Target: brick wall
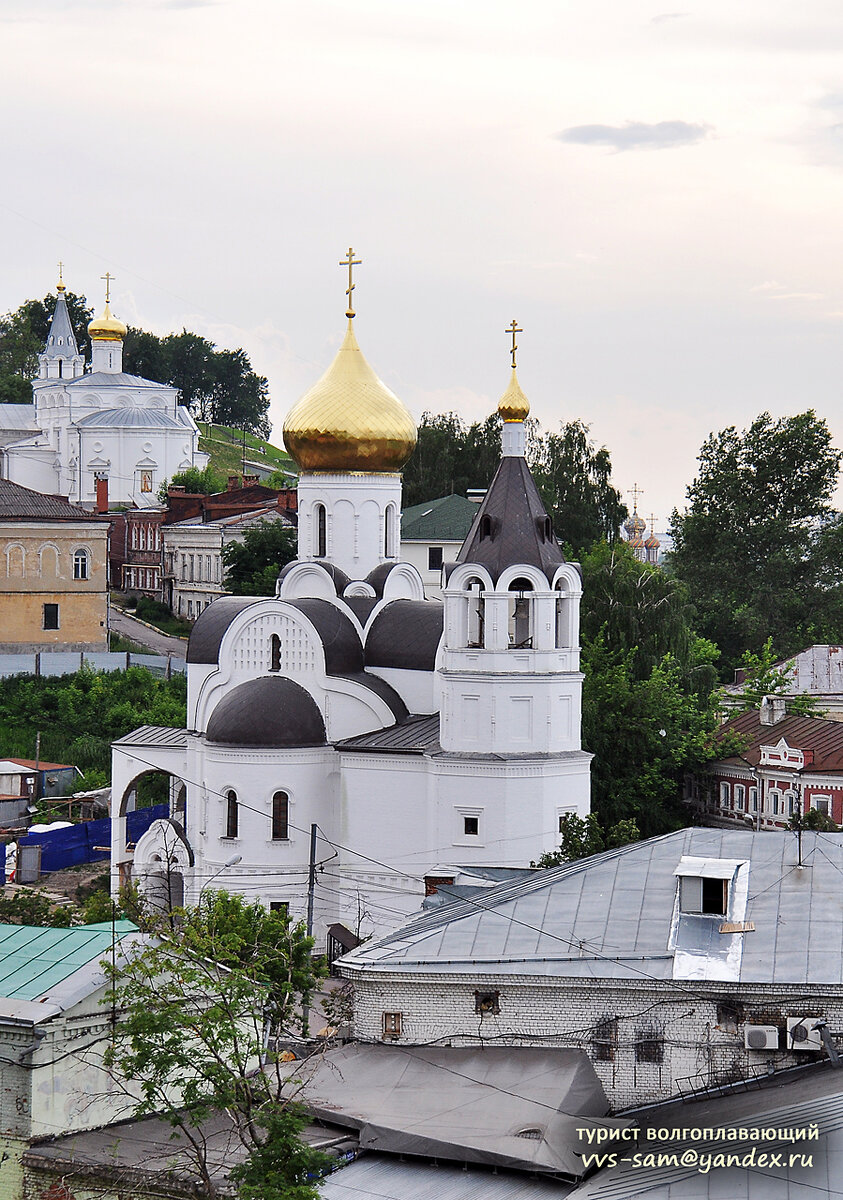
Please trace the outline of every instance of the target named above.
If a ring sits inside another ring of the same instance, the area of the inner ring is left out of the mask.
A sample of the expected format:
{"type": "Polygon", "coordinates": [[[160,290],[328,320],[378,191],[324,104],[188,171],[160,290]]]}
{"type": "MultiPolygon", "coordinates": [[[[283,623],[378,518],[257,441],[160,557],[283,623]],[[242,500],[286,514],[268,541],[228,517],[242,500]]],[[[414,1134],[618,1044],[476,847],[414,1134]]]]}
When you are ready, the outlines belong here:
{"type": "MultiPolygon", "coordinates": [[[[800,985],[789,989],[728,984],[677,986],[668,980],[663,983],[566,980],[537,977],[505,979],[466,974],[459,979],[439,976],[384,977],[356,982],[355,1034],[361,1041],[381,1041],[383,1012],[401,1012],[401,1036],[392,1040],[405,1044],[441,1043],[463,1045],[486,1041],[493,1044],[553,1045],[583,1049],[588,1053],[615,1110],[676,1095],[677,1081],[701,1074],[700,1085],[745,1076],[772,1063],[776,1070],[813,1060],[818,1053],[791,1054],[786,1051],[745,1051],[744,1024],[778,1025],[784,1032],[787,1016],[825,1016],[832,1028],[843,1028],[843,990],[800,985]],[[498,989],[500,1013],[480,1016],[475,1011],[475,990],[498,989]],[[654,1042],[662,1042],[662,1062],[639,1061],[653,1056],[654,1042]],[[608,1036],[601,1022],[617,1021],[615,1038],[608,1036]]],[[[786,1045],[783,1031],[778,1044],[786,1045]]]]}

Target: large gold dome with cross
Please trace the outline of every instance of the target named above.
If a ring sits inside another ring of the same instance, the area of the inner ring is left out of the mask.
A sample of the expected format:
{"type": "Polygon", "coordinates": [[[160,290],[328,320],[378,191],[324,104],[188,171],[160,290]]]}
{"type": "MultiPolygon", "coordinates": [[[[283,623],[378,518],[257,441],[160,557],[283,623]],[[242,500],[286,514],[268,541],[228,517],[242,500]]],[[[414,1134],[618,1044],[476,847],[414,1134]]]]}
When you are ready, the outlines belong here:
{"type": "Polygon", "coordinates": [[[402,402],[378,377],[361,352],[350,319],[342,345],[328,370],[299,400],[286,417],[283,428],[284,443],[301,471],[362,472],[397,472],[408,460],[416,444],[417,434],[414,420],[402,402]]]}

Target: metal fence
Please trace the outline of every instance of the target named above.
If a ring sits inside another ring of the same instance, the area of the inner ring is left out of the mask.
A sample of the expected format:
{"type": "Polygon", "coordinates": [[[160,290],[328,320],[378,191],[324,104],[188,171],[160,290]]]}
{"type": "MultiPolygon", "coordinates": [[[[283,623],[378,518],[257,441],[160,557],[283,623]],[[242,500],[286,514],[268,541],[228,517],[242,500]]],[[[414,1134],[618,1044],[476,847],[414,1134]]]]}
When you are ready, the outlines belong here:
{"type": "MultiPolygon", "coordinates": [[[[102,818],[59,829],[41,833],[24,835],[18,839],[18,854],[30,847],[41,846],[40,873],[63,869],[80,864],[109,859],[111,851],[99,849],[111,845],[111,818],[102,818]]],[[[167,803],[131,811],[127,815],[127,839],[135,843],[156,819],[168,817],[169,810],[167,803]]]]}
{"type": "Polygon", "coordinates": [[[0,654],[0,678],[21,674],[60,676],[76,673],[85,666],[96,671],[108,672],[124,670],[131,666],[140,666],[157,675],[168,677],[174,672],[183,673],[185,669],[185,660],[179,657],[127,652],[90,652],[43,651],[26,653],[5,652],[0,654]]]}

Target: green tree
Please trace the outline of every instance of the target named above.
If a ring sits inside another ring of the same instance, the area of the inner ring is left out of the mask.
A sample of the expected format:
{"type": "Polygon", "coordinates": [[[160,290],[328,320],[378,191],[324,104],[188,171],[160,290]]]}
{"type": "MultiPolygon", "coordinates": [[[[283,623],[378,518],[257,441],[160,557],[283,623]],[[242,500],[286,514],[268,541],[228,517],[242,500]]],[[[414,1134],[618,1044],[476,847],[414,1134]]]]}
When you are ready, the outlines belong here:
{"type": "Polygon", "coordinates": [[[466,495],[469,489],[488,487],[500,462],[501,444],[501,423],[496,414],[479,423],[468,426],[454,412],[437,415],[425,412],[419,422],[417,445],[403,473],[403,501],[406,507],[451,494],[466,495]]]}
{"type": "Polygon", "coordinates": [[[611,482],[611,459],[606,447],[597,448],[589,436],[589,427],[576,419],[562,425],[559,432],[537,433],[529,452],[531,469],[558,537],[579,555],[602,538],[610,542],[617,541],[621,524],[628,511],[622,502],[620,494],[611,482]]]}
{"type": "Polygon", "coordinates": [[[843,525],[830,506],[840,467],[840,452],[833,447],[826,422],[810,410],[794,416],[775,419],[763,412],[747,430],[739,431],[733,426],[709,437],[700,451],[698,474],[687,490],[688,508],[672,515],[673,550],[669,558],[670,568],[685,582],[695,602],[699,630],[720,647],[725,678],[747,648],[757,654],[770,636],[780,658],[789,656],[814,642],[837,641],[843,622],[843,590],[838,582],[840,553],[843,548],[843,525]]]}
{"type": "Polygon", "coordinates": [[[301,985],[314,986],[315,972],[295,964],[309,964],[312,944],[301,925],[241,901],[224,907],[216,894],[196,908],[183,910],[175,926],[164,917],[149,920],[154,941],[112,970],[112,990],[106,1001],[122,1012],[106,1062],[139,1093],[135,1116],[158,1114],[174,1128],[173,1158],[181,1157],[198,1196],[212,1200],[220,1193],[202,1129],[209,1120],[226,1122],[247,1153],[246,1163],[235,1172],[244,1196],[260,1200],[317,1200],[317,1181],[307,1181],[327,1163],[325,1157],[300,1145],[303,1115],[289,1084],[287,1068],[273,1056],[261,1065],[267,1035],[295,1021],[301,985]]]}
{"type": "Polygon", "coordinates": [[[787,712],[798,715],[819,716],[823,715],[816,698],[808,693],[792,694],[794,666],[778,662],[771,641],[768,637],[759,654],[747,649],[742,656],[740,671],[742,675],[741,692],[735,697],[737,713],[759,709],[765,696],[787,696],[787,712]]]}
{"type": "Polygon", "coordinates": [[[691,611],[684,585],[658,569],[639,562],[625,544],[600,542],[582,558],[583,582],[581,657],[585,677],[583,691],[583,746],[595,755],[592,765],[592,808],[604,830],[628,820],[634,820],[644,837],[682,826],[686,819],[681,803],[682,776],[715,756],[715,736],[718,726],[716,646],[697,635],[691,624],[691,611]]]}
{"type": "Polygon", "coordinates": [[[556,851],[546,853],[530,866],[542,868],[553,867],[593,855],[607,849],[612,849],[639,840],[641,835],[635,820],[624,820],[611,827],[607,832],[603,830],[595,813],[590,813],[584,819],[568,812],[560,819],[560,845],[556,851]]]}
{"type": "MultiPolygon", "coordinates": [[[[56,302],[56,294],[49,294],[42,300],[29,300],[13,311],[0,316],[0,403],[30,404],[32,400],[31,382],[38,372],[38,356],[44,348],[56,302]]],[[[80,355],[87,356],[90,344],[87,334],[87,325],[94,316],[93,310],[87,306],[85,297],[67,291],[64,295],[80,355]]]]}
{"type": "Polygon", "coordinates": [[[163,482],[158,491],[158,499],[165,503],[167,498],[168,488],[172,486],[184,486],[186,493],[210,495],[224,490],[227,482],[209,464],[205,468],[191,467],[174,475],[171,480],[163,482]]]}
{"type": "Polygon", "coordinates": [[[279,521],[263,520],[245,530],[243,543],[231,542],[223,548],[222,554],[225,571],[225,586],[228,591],[240,595],[274,595],[278,575],[282,567],[296,558],[296,532],[279,521]]]}

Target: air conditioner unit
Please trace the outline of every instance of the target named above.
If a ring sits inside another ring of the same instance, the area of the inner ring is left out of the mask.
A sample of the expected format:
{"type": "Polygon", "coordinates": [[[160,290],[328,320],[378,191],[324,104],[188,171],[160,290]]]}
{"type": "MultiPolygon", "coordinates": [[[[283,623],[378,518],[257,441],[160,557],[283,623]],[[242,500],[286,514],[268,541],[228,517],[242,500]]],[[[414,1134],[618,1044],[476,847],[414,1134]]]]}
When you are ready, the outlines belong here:
{"type": "Polygon", "coordinates": [[[744,1044],[746,1049],[757,1050],[777,1050],[779,1043],[779,1031],[777,1026],[757,1025],[746,1024],[744,1028],[744,1044]]]}
{"type": "Polygon", "coordinates": [[[823,1046],[820,1031],[813,1028],[819,1019],[817,1016],[787,1017],[787,1049],[796,1052],[814,1052],[822,1050],[823,1046]]]}

